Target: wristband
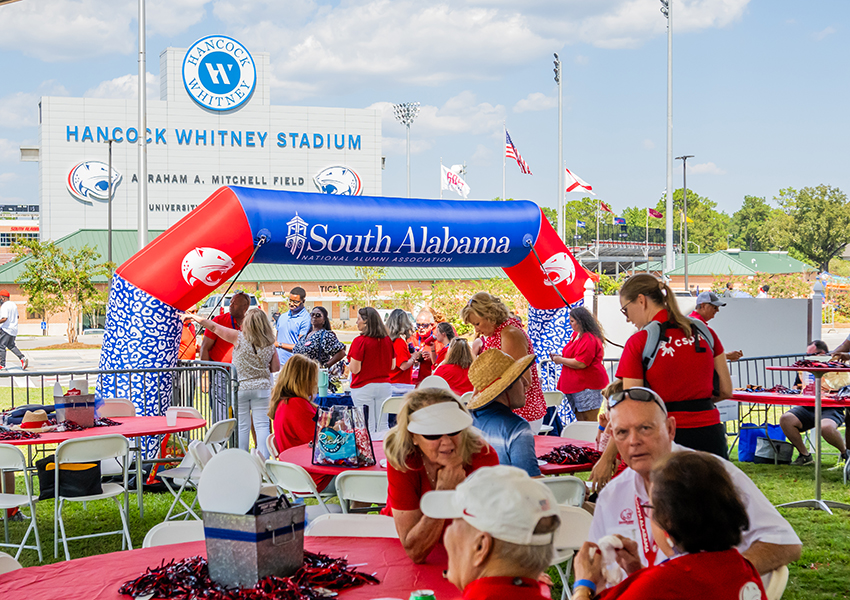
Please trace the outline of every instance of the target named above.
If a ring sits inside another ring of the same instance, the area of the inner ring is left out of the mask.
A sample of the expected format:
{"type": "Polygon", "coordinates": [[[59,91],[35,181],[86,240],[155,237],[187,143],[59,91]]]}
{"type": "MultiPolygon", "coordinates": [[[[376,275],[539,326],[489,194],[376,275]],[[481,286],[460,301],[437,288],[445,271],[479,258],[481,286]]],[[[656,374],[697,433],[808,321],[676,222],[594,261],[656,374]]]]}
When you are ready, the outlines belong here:
{"type": "Polygon", "coordinates": [[[600,425],[599,427],[598,425],[598,430],[602,432],[604,432],[606,428],[600,425]]]}
{"type": "Polygon", "coordinates": [[[589,580],[585,579],[580,579],[574,583],[574,588],[579,587],[584,587],[588,588],[593,595],[596,591],[596,584],[589,580]]]}

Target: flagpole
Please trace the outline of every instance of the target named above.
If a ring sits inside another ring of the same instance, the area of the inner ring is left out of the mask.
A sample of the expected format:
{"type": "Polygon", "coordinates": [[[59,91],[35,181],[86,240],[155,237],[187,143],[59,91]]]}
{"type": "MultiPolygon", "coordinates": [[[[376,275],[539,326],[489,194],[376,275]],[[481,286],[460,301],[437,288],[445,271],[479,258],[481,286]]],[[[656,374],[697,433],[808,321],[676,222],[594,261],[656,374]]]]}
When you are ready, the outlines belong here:
{"type": "Polygon", "coordinates": [[[649,258],[648,237],[648,225],[649,213],[649,209],[647,206],[646,213],[646,272],[649,273],[649,258]]]}
{"type": "Polygon", "coordinates": [[[503,120],[502,152],[503,160],[503,168],[502,191],[502,201],[506,200],[506,141],[507,137],[506,130],[506,120],[503,120]]]}
{"type": "Polygon", "coordinates": [[[442,201],[443,197],[443,193],[442,195],[443,187],[443,174],[442,172],[443,168],[442,157],[440,157],[440,198],[442,201]]]}
{"type": "Polygon", "coordinates": [[[596,215],[596,246],[597,268],[597,272],[601,274],[601,261],[599,260],[600,254],[600,225],[601,199],[599,198],[596,200],[598,201],[596,215]]]}

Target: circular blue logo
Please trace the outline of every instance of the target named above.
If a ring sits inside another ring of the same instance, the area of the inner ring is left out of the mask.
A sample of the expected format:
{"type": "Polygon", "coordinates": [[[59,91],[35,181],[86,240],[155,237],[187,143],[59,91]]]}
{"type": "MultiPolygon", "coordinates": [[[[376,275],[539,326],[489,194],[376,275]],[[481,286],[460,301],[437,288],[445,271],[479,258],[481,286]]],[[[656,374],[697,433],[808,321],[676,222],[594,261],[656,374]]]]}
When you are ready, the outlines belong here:
{"type": "Polygon", "coordinates": [[[229,111],[241,106],[252,96],[256,83],[256,66],[251,55],[241,43],[227,36],[213,35],[197,40],[188,50],[183,62],[182,74],[185,88],[194,101],[206,109],[217,111],[229,111]]]}

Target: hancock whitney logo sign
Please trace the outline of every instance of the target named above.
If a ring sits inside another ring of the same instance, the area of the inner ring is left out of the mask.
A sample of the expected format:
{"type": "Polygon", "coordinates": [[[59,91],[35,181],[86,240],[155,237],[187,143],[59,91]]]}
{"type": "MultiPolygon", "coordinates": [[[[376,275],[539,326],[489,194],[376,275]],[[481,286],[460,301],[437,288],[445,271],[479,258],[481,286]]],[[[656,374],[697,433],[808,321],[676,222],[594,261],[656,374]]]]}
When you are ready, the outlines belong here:
{"type": "Polygon", "coordinates": [[[255,88],[257,76],[255,63],[251,55],[241,43],[229,37],[221,35],[212,35],[196,41],[188,50],[183,62],[182,73],[185,88],[192,99],[204,108],[215,111],[229,111],[241,106],[250,98],[255,88]]]}

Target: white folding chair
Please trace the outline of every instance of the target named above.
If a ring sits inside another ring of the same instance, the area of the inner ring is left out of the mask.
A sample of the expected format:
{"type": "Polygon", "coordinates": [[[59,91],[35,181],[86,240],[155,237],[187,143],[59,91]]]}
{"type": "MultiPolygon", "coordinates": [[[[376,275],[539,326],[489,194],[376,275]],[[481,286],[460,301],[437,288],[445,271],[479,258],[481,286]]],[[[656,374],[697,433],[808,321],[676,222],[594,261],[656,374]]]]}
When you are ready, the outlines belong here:
{"type": "Polygon", "coordinates": [[[165,545],[195,541],[203,541],[205,538],[203,521],[197,520],[190,520],[188,521],[166,521],[156,525],[148,531],[143,541],[142,548],[146,548],[165,545]]]}
{"type": "Polygon", "coordinates": [[[172,406],[167,409],[166,414],[171,413],[176,413],[178,418],[182,417],[187,418],[194,418],[199,419],[203,418],[199,411],[193,407],[181,406],[172,406]]]}
{"type": "Polygon", "coordinates": [[[37,549],[40,563],[43,559],[42,552],[37,524],[36,513],[30,478],[26,476],[26,460],[22,452],[17,448],[9,444],[0,444],[0,487],[0,509],[3,515],[5,538],[4,543],[0,543],[0,547],[18,548],[14,558],[18,560],[23,549],[37,549]],[[30,507],[30,523],[20,543],[16,545],[9,542],[7,509],[26,506],[30,507]],[[4,471],[22,471],[24,475],[25,490],[27,494],[16,494],[14,489],[5,490],[5,482],[4,471]],[[25,545],[31,533],[35,535],[35,546],[30,546],[25,545]]]}
{"type": "Polygon", "coordinates": [[[163,521],[169,521],[172,517],[172,513],[179,502],[186,509],[182,512],[173,515],[174,520],[181,516],[188,520],[190,515],[195,519],[201,518],[194,510],[197,500],[197,496],[189,506],[182,498],[183,492],[189,487],[197,488],[203,468],[212,456],[211,447],[198,440],[193,440],[190,444],[186,456],[179,467],[163,471],[158,474],[174,497],[174,499],[163,521]],[[179,487],[176,491],[172,486],[179,483],[179,487]]]}
{"type": "MultiPolygon", "coordinates": [[[[547,408],[558,407],[564,397],[563,392],[557,391],[544,391],[543,393],[547,408]]],[[[557,412],[555,411],[550,419],[548,423],[542,424],[539,433],[540,435],[544,435],[554,430],[554,422],[557,417],[557,412]]]]}
{"type": "Polygon", "coordinates": [[[129,442],[124,436],[114,434],[87,438],[71,439],[61,443],[55,451],[55,471],[54,487],[56,495],[54,510],[54,558],[58,558],[58,546],[60,537],[64,548],[65,559],[70,560],[68,540],[84,539],[109,535],[122,535],[122,548],[132,549],[132,542],[130,537],[125,509],[128,502],[127,484],[128,480],[129,442]],[[112,483],[104,483],[100,494],[75,497],[66,497],[61,495],[60,476],[62,464],[94,462],[117,457],[123,459],[123,485],[112,483]],[[62,510],[65,502],[86,502],[112,498],[118,507],[123,529],[107,532],[67,537],[62,514],[62,510]],[[123,494],[123,503],[118,499],[123,494]]]}
{"type": "Polygon", "coordinates": [[[563,427],[561,434],[561,438],[567,438],[589,442],[595,442],[598,431],[598,423],[594,421],[575,421],[563,427]]]}
{"type": "Polygon", "coordinates": [[[352,537],[399,538],[393,518],[385,515],[353,514],[325,514],[310,520],[308,528],[304,535],[319,537],[352,537]]]}
{"type": "Polygon", "coordinates": [[[767,598],[769,600],[780,600],[787,585],[789,574],[789,570],[787,566],[783,565],[766,575],[767,581],[763,580],[767,598]]]}
{"type": "Polygon", "coordinates": [[[14,570],[22,568],[22,566],[15,558],[8,554],[0,551],[0,574],[4,574],[14,570]]]}
{"type": "Polygon", "coordinates": [[[392,396],[383,401],[381,408],[379,419],[380,423],[385,415],[397,415],[399,412],[405,401],[404,396],[392,396]]]}
{"type": "Polygon", "coordinates": [[[270,458],[277,459],[279,455],[279,451],[276,445],[276,442],[274,437],[274,433],[270,433],[266,440],[266,446],[269,453],[270,458]]]}
{"type": "Polygon", "coordinates": [[[103,400],[102,404],[98,410],[98,417],[136,417],[136,407],[130,400],[123,398],[108,398],[103,400]]]}
{"type": "Polygon", "coordinates": [[[448,390],[450,390],[450,387],[446,381],[442,377],[435,375],[429,375],[422,380],[419,385],[417,389],[434,388],[448,390]]]}
{"type": "Polygon", "coordinates": [[[470,391],[465,393],[461,396],[461,401],[464,406],[466,406],[470,400],[471,400],[474,393],[474,392],[470,391]]]}
{"type": "Polygon", "coordinates": [[[551,565],[555,567],[563,583],[561,600],[573,595],[568,583],[568,578],[574,556],[588,538],[593,515],[579,507],[560,505],[560,511],[561,523],[555,535],[554,545],[555,551],[551,565]]]}
{"type": "Polygon", "coordinates": [[[279,496],[280,492],[276,485],[272,483],[265,467],[265,459],[259,451],[254,447],[250,452],[261,478],[261,483],[260,494],[268,496],[279,496]]]}
{"type": "MultiPolygon", "coordinates": [[[[349,502],[354,501],[372,504],[386,505],[388,493],[388,480],[386,472],[368,471],[361,472],[350,470],[338,474],[336,481],[336,488],[342,510],[345,514],[350,513],[349,502]]],[[[371,511],[376,509],[371,507],[364,510],[371,511]]]]}
{"type": "Polygon", "coordinates": [[[585,498],[585,482],[578,478],[573,476],[556,476],[554,477],[545,477],[538,480],[544,484],[552,491],[559,505],[563,505],[577,507],[581,507],[585,498]]]}
{"type": "Polygon", "coordinates": [[[329,504],[324,501],[336,494],[320,493],[316,487],[315,483],[307,471],[301,465],[270,459],[266,463],[266,469],[272,482],[280,489],[282,493],[287,493],[293,501],[307,497],[312,497],[318,501],[318,506],[308,506],[306,510],[308,521],[312,521],[315,516],[335,512],[341,512],[342,508],[336,504],[329,504]]]}

